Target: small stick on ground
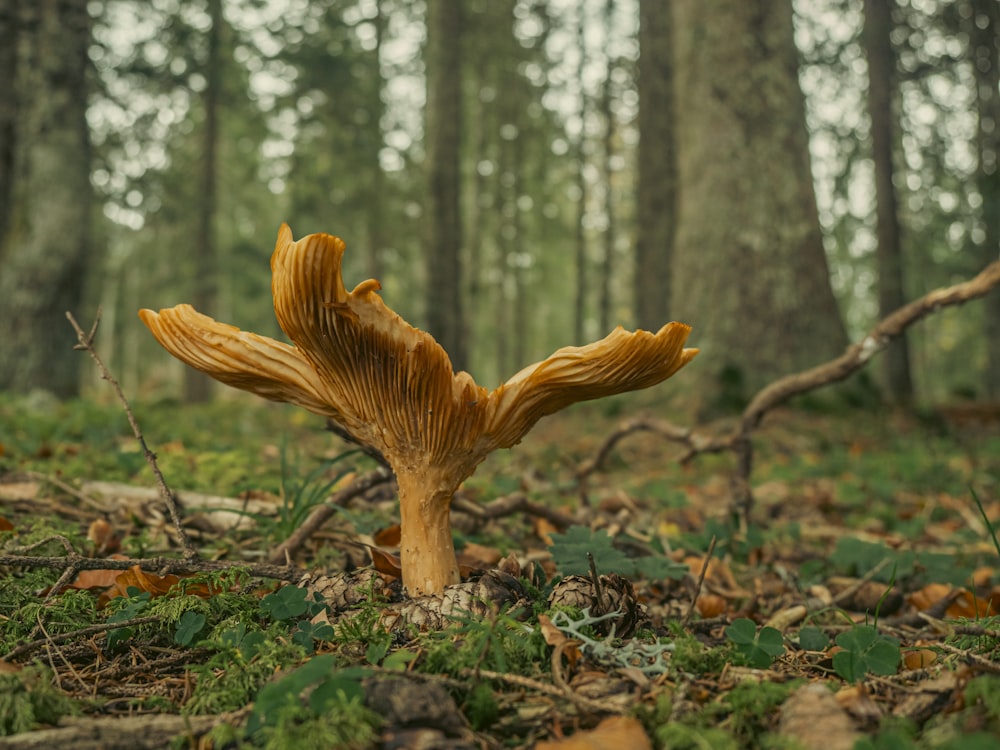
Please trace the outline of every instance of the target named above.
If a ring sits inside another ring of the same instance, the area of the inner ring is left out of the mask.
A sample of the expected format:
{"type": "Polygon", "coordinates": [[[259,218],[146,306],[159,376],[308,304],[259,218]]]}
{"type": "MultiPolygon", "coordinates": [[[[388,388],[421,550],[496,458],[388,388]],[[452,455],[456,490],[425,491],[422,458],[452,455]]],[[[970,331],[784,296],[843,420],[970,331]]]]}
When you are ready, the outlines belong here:
{"type": "Polygon", "coordinates": [[[681,623],[682,628],[686,629],[696,608],[697,599],[700,594],[713,555],[717,540],[717,536],[713,535],[705,555],[704,561],[693,593],[691,599],[691,603],[688,610],[682,618],[681,623]]]}
{"type": "Polygon", "coordinates": [[[76,333],[79,343],[74,349],[87,351],[100,370],[102,378],[111,384],[126,414],[134,435],[139,443],[146,461],[155,476],[162,500],[167,508],[176,531],[185,559],[191,561],[198,559],[199,554],[182,525],[179,504],[175,495],[170,489],[158,466],[155,454],[149,449],[129,404],[118,382],[112,375],[94,348],[93,342],[101,317],[100,307],[89,333],[85,333],[71,313],[67,311],[66,316],[76,333]]]}

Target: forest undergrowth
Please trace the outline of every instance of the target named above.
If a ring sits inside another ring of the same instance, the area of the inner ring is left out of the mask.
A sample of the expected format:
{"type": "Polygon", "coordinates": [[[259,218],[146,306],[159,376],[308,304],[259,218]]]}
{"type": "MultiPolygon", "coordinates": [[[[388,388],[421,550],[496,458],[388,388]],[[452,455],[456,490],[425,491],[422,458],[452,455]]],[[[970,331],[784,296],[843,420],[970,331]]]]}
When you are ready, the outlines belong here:
{"type": "Polygon", "coordinates": [[[518,601],[473,615],[453,611],[430,623],[407,615],[398,582],[398,513],[391,481],[371,481],[363,492],[343,491],[376,468],[372,460],[301,411],[237,398],[195,408],[162,401],[133,407],[166,482],[180,496],[182,524],[198,557],[186,568],[182,543],[120,407],[88,401],[61,403],[42,397],[0,398],[0,747],[326,747],[988,748],[1000,741],[1000,419],[995,409],[971,405],[912,414],[878,410],[777,409],[754,434],[753,511],[748,524],[731,513],[731,455],[700,455],[681,465],[681,447],[649,432],[631,434],[616,444],[597,471],[581,472],[620,422],[651,403],[624,396],[548,418],[520,446],[488,458],[454,501],[453,520],[463,575],[512,579],[518,601]],[[276,563],[268,558],[320,506],[334,501],[328,521],[276,563]]]}

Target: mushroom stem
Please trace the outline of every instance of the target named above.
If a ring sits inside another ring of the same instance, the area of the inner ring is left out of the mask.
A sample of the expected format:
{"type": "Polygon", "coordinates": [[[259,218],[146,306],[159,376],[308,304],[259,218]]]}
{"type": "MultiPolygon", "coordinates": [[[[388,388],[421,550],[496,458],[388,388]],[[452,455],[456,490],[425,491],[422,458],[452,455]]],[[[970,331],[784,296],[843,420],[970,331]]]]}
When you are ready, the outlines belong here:
{"type": "Polygon", "coordinates": [[[427,472],[397,473],[400,504],[400,556],[403,584],[410,596],[440,593],[446,586],[461,582],[450,523],[450,505],[453,495],[461,481],[438,481],[432,470],[427,472]]]}

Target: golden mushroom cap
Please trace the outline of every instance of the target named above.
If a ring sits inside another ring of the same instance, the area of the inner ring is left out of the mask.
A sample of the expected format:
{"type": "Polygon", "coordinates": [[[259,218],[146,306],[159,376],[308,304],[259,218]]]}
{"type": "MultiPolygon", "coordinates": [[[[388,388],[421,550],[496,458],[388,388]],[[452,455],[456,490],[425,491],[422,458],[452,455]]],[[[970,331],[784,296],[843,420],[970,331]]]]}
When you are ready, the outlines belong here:
{"type": "Polygon", "coordinates": [[[694,357],[698,350],[682,348],[691,328],[683,323],[669,323],[656,332],[615,330],[604,339],[586,346],[561,348],[545,359],[525,368],[491,392],[476,384],[468,372],[455,373],[448,355],[431,335],[410,325],[381,301],[378,280],[365,280],[348,293],[342,278],[343,241],[329,234],[312,234],[295,241],[288,226],[282,225],[271,260],[273,302],[278,322],[295,346],[222,324],[184,304],[156,312],[142,309],[139,316],[171,354],[224,383],[275,400],[288,401],[336,420],[358,439],[379,449],[397,470],[425,465],[447,466],[467,476],[491,449],[515,445],[540,418],[580,401],[648,387],[666,379],[694,357]]]}

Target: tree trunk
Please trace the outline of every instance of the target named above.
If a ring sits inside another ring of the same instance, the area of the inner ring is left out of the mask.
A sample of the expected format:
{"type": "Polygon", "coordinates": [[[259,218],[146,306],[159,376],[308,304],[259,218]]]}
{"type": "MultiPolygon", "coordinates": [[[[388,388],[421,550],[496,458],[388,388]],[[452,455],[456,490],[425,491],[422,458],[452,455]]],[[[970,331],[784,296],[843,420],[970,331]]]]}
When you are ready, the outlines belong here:
{"type": "MultiPolygon", "coordinates": [[[[871,125],[877,211],[877,254],[879,317],[883,318],[906,303],[903,280],[903,263],[896,192],[893,180],[893,74],[894,62],[890,39],[892,25],[891,10],[894,0],[865,0],[864,44],[868,61],[868,101],[871,125]]],[[[888,400],[903,405],[912,403],[913,391],[908,344],[905,332],[889,345],[883,357],[884,376],[888,400]]]]}
{"type": "MultiPolygon", "coordinates": [[[[36,0],[20,4],[20,39],[17,46],[15,136],[1,148],[14,147],[9,218],[0,242],[0,371],[0,388],[20,392],[42,387],[63,398],[78,393],[81,356],[73,349],[76,339],[64,315],[67,310],[79,313],[87,269],[91,206],[89,130],[86,122],[88,53],[92,25],[85,3],[78,0],[36,0]]],[[[4,32],[9,33],[11,3],[4,3],[4,32]]],[[[6,66],[11,65],[9,49],[0,53],[6,66]]]]}
{"type": "Polygon", "coordinates": [[[383,80],[381,69],[382,48],[386,19],[382,9],[382,0],[375,0],[374,5],[375,48],[372,52],[373,64],[376,69],[372,84],[371,97],[371,107],[373,127],[376,134],[373,138],[374,144],[370,161],[371,176],[369,194],[367,204],[367,233],[368,237],[367,260],[367,271],[370,278],[382,279],[383,275],[382,255],[385,233],[383,226],[385,219],[383,193],[385,183],[380,158],[380,152],[384,143],[382,135],[382,122],[385,109],[382,98],[383,80]]]}
{"type": "MultiPolygon", "coordinates": [[[[978,134],[977,142],[979,159],[977,182],[982,198],[983,239],[978,247],[979,265],[984,266],[997,259],[1000,252],[1000,5],[994,0],[972,0],[973,16],[969,27],[971,47],[977,84],[978,134]]],[[[995,289],[984,298],[985,311],[986,367],[984,382],[986,396],[992,399],[1000,399],[1000,290],[995,289]]]]}
{"type": "Polygon", "coordinates": [[[18,68],[19,0],[0,0],[0,262],[12,208],[15,162],[17,146],[17,126],[18,94],[16,85],[18,68]]]}
{"type": "MultiPolygon", "coordinates": [[[[222,54],[221,55],[223,17],[221,0],[208,0],[208,10],[211,22],[208,32],[207,56],[205,70],[206,85],[203,96],[204,120],[202,156],[201,193],[198,208],[198,237],[193,245],[194,253],[195,282],[193,306],[206,315],[216,315],[218,298],[218,252],[215,225],[217,209],[218,132],[220,98],[222,54]]],[[[210,399],[213,388],[211,378],[189,367],[184,370],[185,400],[189,402],[204,402],[210,399]]]]}
{"type": "Polygon", "coordinates": [[[700,374],[697,392],[721,405],[738,406],[755,390],[781,375],[817,364],[842,352],[847,338],[830,284],[810,169],[803,98],[798,82],[790,0],[680,0],[672,4],[675,71],[676,150],[678,173],[678,209],[671,314],[694,326],[691,341],[703,350],[695,367],[700,374]]]}
{"type": "Polygon", "coordinates": [[[427,37],[425,54],[427,83],[426,124],[426,155],[429,184],[425,217],[427,232],[427,285],[426,308],[427,328],[449,354],[456,370],[466,369],[462,290],[460,186],[461,114],[461,62],[462,4],[461,0],[427,0],[427,37]]]}
{"type": "Polygon", "coordinates": [[[637,214],[638,220],[635,256],[635,313],[637,326],[654,332],[670,319],[671,268],[676,226],[676,181],[673,74],[671,28],[672,3],[661,0],[638,0],[640,13],[638,78],[637,83],[639,98],[638,125],[639,129],[637,195],[637,214]]]}
{"type": "MultiPolygon", "coordinates": [[[[611,280],[615,265],[614,260],[616,237],[614,187],[614,154],[615,118],[612,106],[612,96],[614,65],[610,52],[606,52],[606,68],[600,103],[600,110],[604,125],[602,157],[603,161],[605,226],[603,233],[603,243],[604,255],[601,268],[599,291],[599,335],[604,336],[611,330],[612,287],[611,280]]],[[[614,21],[614,0],[606,0],[604,30],[611,29],[614,21]]]]}
{"type": "Polygon", "coordinates": [[[575,283],[573,345],[585,345],[586,300],[588,288],[587,257],[587,238],[585,228],[585,222],[588,200],[588,188],[585,169],[586,159],[586,122],[588,109],[587,94],[583,83],[586,60],[585,21],[585,11],[582,3],[578,8],[578,34],[579,60],[576,78],[579,86],[579,108],[580,130],[576,144],[576,164],[575,177],[577,185],[577,212],[574,241],[575,283]]]}

